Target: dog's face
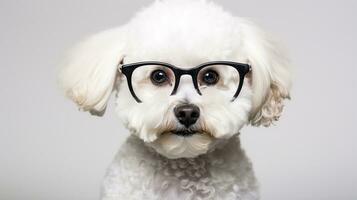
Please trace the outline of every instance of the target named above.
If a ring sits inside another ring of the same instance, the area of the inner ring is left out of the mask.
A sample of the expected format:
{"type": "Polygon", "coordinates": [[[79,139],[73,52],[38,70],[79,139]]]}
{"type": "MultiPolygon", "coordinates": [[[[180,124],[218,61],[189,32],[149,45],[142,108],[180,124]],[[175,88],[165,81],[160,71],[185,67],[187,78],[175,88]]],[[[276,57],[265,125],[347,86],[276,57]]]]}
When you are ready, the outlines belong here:
{"type": "Polygon", "coordinates": [[[72,58],[61,73],[61,82],[68,96],[74,100],[83,110],[96,114],[103,114],[108,99],[112,91],[116,90],[116,110],[127,128],[161,154],[169,158],[194,157],[214,149],[217,145],[222,144],[238,132],[246,124],[261,125],[267,126],[279,117],[283,107],[282,100],[288,97],[290,82],[290,74],[288,63],[276,44],[258,28],[248,21],[231,16],[215,5],[204,1],[172,1],[171,3],[157,2],[139,14],[128,24],[121,28],[104,32],[90,38],[75,49],[72,58]],[[179,77],[170,69],[154,64],[135,69],[130,80],[121,73],[120,66],[143,61],[158,61],[168,63],[182,70],[187,70],[210,61],[232,61],[251,65],[252,70],[242,77],[235,68],[216,65],[208,66],[194,75],[186,74],[179,77]],[[242,86],[238,96],[233,98],[241,81],[242,86]],[[132,83],[133,91],[129,91],[128,80],[132,83]],[[176,93],[171,93],[177,84],[176,93]],[[175,83],[179,78],[179,84],[175,83]]]}
{"type": "MultiPolygon", "coordinates": [[[[157,65],[150,65],[135,69],[131,78],[131,82],[135,96],[140,97],[140,102],[134,99],[133,94],[129,91],[127,83],[128,78],[121,75],[117,97],[117,112],[121,117],[128,128],[158,152],[169,158],[192,157],[205,153],[234,135],[247,123],[252,102],[252,90],[250,84],[249,75],[244,78],[242,89],[237,98],[233,99],[233,96],[238,89],[239,77],[238,71],[234,68],[230,66],[216,65],[212,65],[205,67],[196,75],[194,79],[188,75],[180,76],[180,82],[174,95],[172,93],[175,83],[175,74],[170,70],[157,65]],[[195,88],[193,82],[196,78],[199,92],[195,88]]],[[[138,61],[128,58],[126,61],[133,63],[138,61]]],[[[186,70],[187,68],[182,67],[180,68],[186,70]]]]}

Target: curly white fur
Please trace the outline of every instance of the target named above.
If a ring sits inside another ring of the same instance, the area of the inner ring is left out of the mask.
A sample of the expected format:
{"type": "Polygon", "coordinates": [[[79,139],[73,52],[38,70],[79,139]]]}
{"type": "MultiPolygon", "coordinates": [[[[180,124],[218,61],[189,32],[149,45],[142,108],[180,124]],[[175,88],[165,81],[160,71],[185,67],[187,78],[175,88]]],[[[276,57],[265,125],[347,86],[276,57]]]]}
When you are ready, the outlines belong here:
{"type": "Polygon", "coordinates": [[[133,199],[137,200],[142,199],[218,199],[230,200],[241,199],[251,200],[259,198],[258,188],[251,165],[240,145],[238,137],[233,137],[223,147],[219,147],[213,152],[194,158],[187,159],[183,158],[177,159],[168,159],[156,153],[153,149],[147,148],[143,142],[135,136],[131,136],[120,150],[109,168],[103,183],[103,200],[133,199]]]}
{"type": "Polygon", "coordinates": [[[108,171],[103,187],[103,199],[258,199],[258,194],[255,179],[249,162],[239,144],[236,134],[247,124],[269,126],[281,116],[285,98],[289,98],[291,79],[289,63],[284,51],[273,38],[249,20],[233,16],[212,2],[201,0],[168,0],[164,1],[156,1],[147,8],[141,11],[128,23],[119,28],[102,32],[86,39],[72,50],[62,69],[59,80],[66,94],[82,109],[96,115],[102,115],[112,92],[116,92],[116,111],[132,135],[122,147],[108,171]],[[142,94],[155,97],[138,104],[130,94],[125,77],[118,71],[118,65],[122,62],[129,63],[148,60],[164,61],[183,68],[192,67],[204,62],[216,60],[229,60],[250,64],[253,70],[246,77],[241,91],[237,99],[231,103],[231,96],[220,94],[210,94],[201,97],[193,88],[191,78],[186,76],[181,77],[180,85],[176,94],[171,96],[161,94],[156,89],[138,88],[142,94]],[[190,137],[178,136],[169,131],[182,128],[173,114],[173,108],[184,101],[198,106],[201,112],[200,118],[192,127],[198,132],[190,137]]]}

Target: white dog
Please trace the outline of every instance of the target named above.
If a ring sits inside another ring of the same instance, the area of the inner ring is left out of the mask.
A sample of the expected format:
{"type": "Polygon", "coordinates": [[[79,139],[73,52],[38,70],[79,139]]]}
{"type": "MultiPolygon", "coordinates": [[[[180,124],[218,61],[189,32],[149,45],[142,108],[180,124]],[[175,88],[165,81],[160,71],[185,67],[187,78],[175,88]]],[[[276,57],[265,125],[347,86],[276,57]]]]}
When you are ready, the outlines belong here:
{"type": "Polygon", "coordinates": [[[166,199],[259,199],[258,188],[251,165],[240,145],[238,134],[241,128],[247,124],[268,126],[279,118],[283,108],[283,100],[289,97],[291,78],[290,65],[284,51],[271,37],[251,22],[245,19],[235,17],[212,2],[201,0],[169,0],[157,1],[137,14],[130,22],[118,28],[102,32],[86,39],[73,49],[60,74],[60,82],[66,94],[70,98],[84,111],[97,115],[103,115],[107,102],[114,90],[116,94],[116,110],[125,125],[132,134],[123,145],[109,168],[103,184],[102,200],[166,199]]]}

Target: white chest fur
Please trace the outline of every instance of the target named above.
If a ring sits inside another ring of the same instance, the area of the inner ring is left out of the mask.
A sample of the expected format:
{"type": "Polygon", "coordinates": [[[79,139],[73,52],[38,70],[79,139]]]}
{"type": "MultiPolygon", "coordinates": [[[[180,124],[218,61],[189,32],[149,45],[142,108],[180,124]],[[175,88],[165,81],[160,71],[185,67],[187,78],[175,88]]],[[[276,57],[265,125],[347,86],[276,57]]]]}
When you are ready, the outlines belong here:
{"type": "Polygon", "coordinates": [[[258,189],[251,164],[240,146],[239,137],[231,138],[229,142],[222,148],[196,158],[190,159],[168,159],[161,156],[149,148],[140,140],[134,136],[130,136],[120,149],[108,170],[103,183],[102,194],[102,200],[139,200],[143,199],[147,200],[202,199],[223,199],[221,200],[241,199],[248,200],[259,199],[258,189]]]}

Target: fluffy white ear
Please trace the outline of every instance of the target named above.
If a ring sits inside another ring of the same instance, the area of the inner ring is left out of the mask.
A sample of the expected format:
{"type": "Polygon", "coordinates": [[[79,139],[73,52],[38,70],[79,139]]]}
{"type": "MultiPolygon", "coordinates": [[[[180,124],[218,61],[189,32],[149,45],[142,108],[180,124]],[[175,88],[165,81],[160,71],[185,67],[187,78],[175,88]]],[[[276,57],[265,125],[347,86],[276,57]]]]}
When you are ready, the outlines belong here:
{"type": "Polygon", "coordinates": [[[259,125],[268,126],[279,119],[284,106],[284,99],[289,98],[289,94],[291,86],[291,65],[289,60],[286,55],[288,53],[273,38],[251,22],[247,20],[242,20],[242,32],[243,52],[245,52],[248,60],[252,67],[253,106],[253,109],[250,117],[252,125],[259,126],[259,125]]]}
{"type": "Polygon", "coordinates": [[[90,111],[92,114],[101,116],[104,112],[109,98],[113,90],[118,72],[117,67],[123,58],[124,40],[124,34],[122,29],[113,29],[111,30],[105,31],[89,37],[84,40],[73,48],[70,52],[68,57],[61,66],[59,77],[59,84],[64,91],[66,96],[73,100],[79,107],[82,111],[90,111]]]}

